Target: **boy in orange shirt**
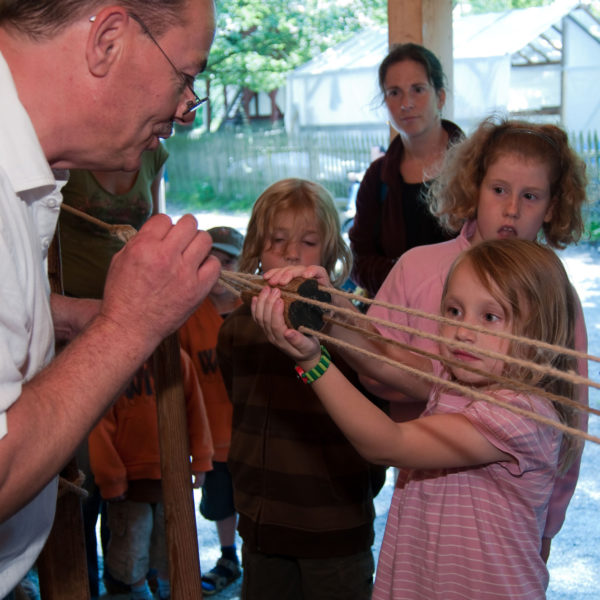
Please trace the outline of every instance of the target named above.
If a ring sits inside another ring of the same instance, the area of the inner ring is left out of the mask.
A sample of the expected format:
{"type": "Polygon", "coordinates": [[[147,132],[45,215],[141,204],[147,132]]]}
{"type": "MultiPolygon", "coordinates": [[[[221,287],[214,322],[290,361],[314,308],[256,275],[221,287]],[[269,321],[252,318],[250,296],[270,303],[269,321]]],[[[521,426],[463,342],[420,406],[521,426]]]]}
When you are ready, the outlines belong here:
{"type": "MultiPolygon", "coordinates": [[[[131,586],[131,600],[153,600],[146,578],[150,567],[157,568],[158,600],[170,598],[168,560],[162,499],[160,454],[154,377],[149,363],[144,363],[126,390],[91,432],[89,438],[89,451],[91,468],[103,499],[108,500],[108,523],[110,535],[104,566],[111,576],[131,586]]],[[[206,472],[212,468],[213,444],[202,394],[194,367],[187,353],[181,351],[183,378],[186,402],[193,487],[201,487],[206,472]]]]}

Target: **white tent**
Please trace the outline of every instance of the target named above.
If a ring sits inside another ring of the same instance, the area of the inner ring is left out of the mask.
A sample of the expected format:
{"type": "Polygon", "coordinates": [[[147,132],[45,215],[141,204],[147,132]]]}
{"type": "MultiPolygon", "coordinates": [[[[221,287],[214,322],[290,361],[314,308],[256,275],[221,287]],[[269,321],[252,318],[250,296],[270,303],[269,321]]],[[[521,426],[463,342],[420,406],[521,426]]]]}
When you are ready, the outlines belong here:
{"type": "Polygon", "coordinates": [[[299,128],[327,126],[342,126],[383,125],[386,120],[385,112],[378,97],[377,80],[377,66],[387,51],[387,29],[383,28],[367,29],[357,34],[347,41],[327,50],[288,75],[285,91],[285,123],[288,130],[299,128]]]}
{"type": "MultiPolygon", "coordinates": [[[[584,3],[573,0],[561,0],[547,6],[470,16],[455,16],[453,27],[454,53],[454,81],[447,86],[453,96],[454,114],[448,116],[468,131],[482,118],[493,112],[510,113],[517,116],[561,123],[569,131],[600,129],[600,25],[584,3]]],[[[287,130],[328,127],[353,127],[386,128],[387,117],[377,86],[377,67],[388,51],[387,28],[363,30],[345,42],[327,50],[290,74],[285,91],[285,120],[287,130]]]]}

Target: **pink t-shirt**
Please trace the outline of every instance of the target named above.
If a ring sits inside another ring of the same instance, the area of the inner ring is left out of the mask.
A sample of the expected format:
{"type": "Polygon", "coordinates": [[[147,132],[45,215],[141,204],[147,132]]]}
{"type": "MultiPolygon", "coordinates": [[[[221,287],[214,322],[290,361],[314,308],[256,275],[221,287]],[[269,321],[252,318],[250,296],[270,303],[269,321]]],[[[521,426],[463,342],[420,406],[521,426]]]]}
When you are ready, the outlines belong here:
{"type": "MultiPolygon", "coordinates": [[[[470,240],[475,230],[475,221],[469,221],[463,228],[457,238],[443,243],[415,247],[402,255],[384,282],[376,297],[378,301],[419,310],[439,315],[444,282],[451,265],[459,254],[470,247],[470,240]]],[[[552,538],[561,528],[565,518],[567,506],[574,492],[578,477],[581,455],[568,471],[557,480],[551,503],[545,530],[544,537],[552,538]]],[[[376,305],[372,305],[367,314],[372,316],[429,333],[437,333],[439,325],[436,321],[376,305]]],[[[375,324],[382,335],[432,352],[438,352],[437,343],[420,337],[375,324]]],[[[587,353],[587,333],[582,308],[576,293],[577,313],[575,327],[575,349],[581,352],[587,353]]],[[[397,421],[401,420],[402,411],[399,403],[390,402],[390,416],[397,421]]],[[[588,405],[588,386],[579,386],[578,400],[584,405],[588,405]]],[[[578,360],[578,373],[584,377],[588,375],[587,360],[578,360]]],[[[587,431],[587,413],[582,413],[579,426],[587,431]]]]}
{"type": "MultiPolygon", "coordinates": [[[[561,431],[482,400],[474,400],[434,389],[424,414],[461,413],[495,446],[515,459],[516,463],[498,462],[479,467],[431,471],[401,469],[396,485],[379,557],[373,600],[473,599],[482,600],[518,599],[531,600],[543,599],[548,582],[548,571],[540,556],[541,538],[554,481],[562,436],[561,431]]],[[[496,392],[503,400],[556,421],[558,417],[550,402],[542,398],[503,390],[496,392]]],[[[436,375],[444,369],[437,362],[436,375]]]]}
{"type": "MultiPolygon", "coordinates": [[[[460,253],[470,247],[469,237],[473,234],[475,222],[465,226],[458,237],[443,243],[420,246],[413,248],[400,257],[376,295],[376,300],[381,302],[416,309],[439,316],[442,291],[446,276],[453,262],[460,253]]],[[[436,321],[373,304],[368,311],[369,316],[393,322],[399,325],[411,327],[426,333],[437,334],[440,324],[436,321]]],[[[437,352],[438,346],[436,342],[381,325],[375,324],[382,335],[432,352],[437,352]]],[[[395,421],[403,420],[398,403],[390,402],[390,415],[395,421]]]]}

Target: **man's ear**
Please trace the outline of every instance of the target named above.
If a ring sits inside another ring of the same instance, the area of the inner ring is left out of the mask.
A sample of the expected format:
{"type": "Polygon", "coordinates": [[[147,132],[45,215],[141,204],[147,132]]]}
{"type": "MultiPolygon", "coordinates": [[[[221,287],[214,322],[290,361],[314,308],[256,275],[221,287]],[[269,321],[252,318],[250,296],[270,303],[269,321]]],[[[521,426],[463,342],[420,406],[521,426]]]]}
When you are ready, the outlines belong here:
{"type": "Polygon", "coordinates": [[[86,57],[90,72],[97,77],[102,77],[106,75],[114,62],[118,59],[122,49],[124,37],[131,23],[126,11],[121,6],[105,7],[95,16],[91,19],[91,27],[86,46],[86,57]]]}

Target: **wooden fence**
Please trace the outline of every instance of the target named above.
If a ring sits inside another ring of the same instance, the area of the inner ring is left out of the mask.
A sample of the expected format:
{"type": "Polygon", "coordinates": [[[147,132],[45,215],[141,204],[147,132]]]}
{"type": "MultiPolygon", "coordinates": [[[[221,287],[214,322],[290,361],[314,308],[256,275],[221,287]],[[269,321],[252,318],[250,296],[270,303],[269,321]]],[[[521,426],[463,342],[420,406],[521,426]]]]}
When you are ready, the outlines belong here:
{"type": "MultiPolygon", "coordinates": [[[[351,182],[348,175],[362,172],[370,165],[373,147],[388,147],[389,135],[386,130],[348,130],[304,132],[289,136],[282,128],[255,131],[223,132],[202,135],[196,139],[180,132],[166,142],[170,155],[167,165],[168,190],[167,195],[168,205],[199,211],[207,204],[225,209],[249,209],[260,193],[270,184],[285,177],[304,177],[321,183],[338,199],[347,198],[351,182]]],[[[570,134],[571,144],[587,164],[590,183],[588,193],[590,202],[586,210],[586,220],[593,219],[600,227],[600,141],[596,131],[570,134]]]]}
{"type": "Polygon", "coordinates": [[[600,166],[600,143],[597,130],[584,132],[572,133],[570,136],[570,142],[574,149],[585,161],[591,174],[597,179],[600,166]]]}
{"type": "Polygon", "coordinates": [[[588,184],[588,188],[587,192],[588,200],[587,204],[584,208],[584,218],[586,225],[586,238],[595,241],[600,240],[600,142],[597,130],[584,132],[573,133],[569,136],[571,144],[575,150],[582,158],[586,162],[587,168],[588,184]]]}
{"type": "Polygon", "coordinates": [[[375,146],[387,147],[388,141],[387,133],[379,131],[363,131],[309,132],[288,136],[284,130],[272,130],[206,134],[197,139],[178,134],[166,142],[170,157],[167,163],[168,200],[181,204],[187,200],[192,203],[207,201],[218,198],[224,207],[246,203],[249,207],[265,188],[277,180],[288,177],[302,177],[322,183],[335,197],[347,197],[350,185],[349,174],[365,171],[371,160],[371,148],[375,146]]]}

